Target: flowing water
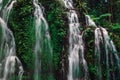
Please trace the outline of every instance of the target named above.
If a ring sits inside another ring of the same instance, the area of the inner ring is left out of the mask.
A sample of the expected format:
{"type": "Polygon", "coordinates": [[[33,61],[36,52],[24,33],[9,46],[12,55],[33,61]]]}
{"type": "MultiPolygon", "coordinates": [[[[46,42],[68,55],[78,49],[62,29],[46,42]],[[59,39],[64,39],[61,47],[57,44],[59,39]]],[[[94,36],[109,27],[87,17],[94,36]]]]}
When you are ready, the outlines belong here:
{"type": "Polygon", "coordinates": [[[97,27],[95,23],[90,17],[89,15],[86,15],[86,21],[87,19],[86,23],[87,21],[87,26],[95,26],[96,28],[94,32],[95,34],[95,61],[96,73],[97,71],[96,76],[96,80],[120,80],[119,73],[120,75],[120,64],[119,60],[120,60],[118,55],[117,52],[117,51],[113,42],[110,38],[108,34],[108,32],[105,28],[101,27],[97,27]]]}
{"type": "Polygon", "coordinates": [[[103,80],[105,78],[107,80],[120,80],[119,73],[120,75],[120,64],[119,59],[116,48],[115,47],[113,42],[110,38],[106,29],[101,27],[100,28],[96,28],[95,31],[95,50],[96,62],[97,72],[99,72],[98,77],[98,79],[96,80],[103,80]],[[104,74],[106,75],[103,75],[104,74]]]}
{"type": "Polygon", "coordinates": [[[0,11],[2,7],[2,2],[4,1],[0,0],[0,11]]]}
{"type": "Polygon", "coordinates": [[[97,26],[93,20],[91,19],[89,15],[85,15],[86,23],[87,26],[90,26],[97,27],[97,26]]]}
{"type": "MultiPolygon", "coordinates": [[[[13,4],[17,1],[15,0],[0,0],[0,80],[22,80],[23,70],[22,64],[16,55],[16,49],[15,40],[12,32],[8,27],[8,23],[9,15],[13,7],[13,4]]],[[[117,51],[113,42],[110,38],[106,29],[102,27],[97,27],[97,26],[93,20],[91,19],[89,15],[85,15],[86,21],[86,25],[89,26],[94,26],[95,28],[95,32],[94,30],[95,36],[95,58],[94,62],[96,71],[95,78],[95,80],[120,80],[119,73],[120,75],[120,66],[119,57],[117,53],[117,51]]],[[[39,0],[33,0],[33,4],[35,9],[34,13],[35,39],[35,51],[34,49],[35,55],[35,61],[34,76],[34,80],[54,80],[52,71],[53,63],[52,61],[53,53],[51,45],[51,41],[49,31],[49,27],[47,22],[44,16],[43,9],[44,9],[38,1],[39,0]]],[[[68,11],[67,16],[68,14],[69,26],[69,42],[68,69],[67,80],[88,80],[88,70],[87,63],[84,57],[84,47],[83,36],[81,35],[81,31],[79,30],[80,26],[79,19],[74,7],[73,6],[73,1],[71,0],[61,0],[64,2],[65,6],[68,11]]]]}
{"type": "Polygon", "coordinates": [[[49,32],[48,28],[48,24],[43,15],[43,7],[41,5],[37,5],[39,4],[38,0],[33,0],[33,2],[35,9],[34,13],[35,21],[35,25],[34,23],[35,29],[36,40],[35,47],[35,80],[41,80],[42,75],[46,75],[48,78],[48,79],[46,78],[45,80],[50,80],[52,77],[52,49],[51,45],[49,32]],[[44,63],[45,65],[44,64],[43,66],[43,61],[47,63],[44,63]]]}
{"type": "Polygon", "coordinates": [[[16,49],[14,37],[12,31],[7,27],[7,23],[9,15],[14,3],[17,1],[13,0],[14,1],[9,0],[6,4],[6,5],[1,4],[5,1],[0,0],[0,7],[2,15],[0,19],[0,80],[11,80],[15,79],[16,75],[18,78],[16,79],[20,80],[22,79],[23,69],[22,65],[19,59],[17,58],[16,53],[16,49]]]}
{"type": "Polygon", "coordinates": [[[87,78],[88,72],[87,67],[88,69],[86,61],[84,57],[84,44],[82,39],[82,35],[80,35],[80,31],[79,28],[80,26],[77,14],[75,10],[74,9],[72,0],[63,0],[64,3],[66,8],[70,11],[68,12],[69,28],[69,54],[68,58],[69,62],[68,77],[68,80],[86,80],[87,78]]]}

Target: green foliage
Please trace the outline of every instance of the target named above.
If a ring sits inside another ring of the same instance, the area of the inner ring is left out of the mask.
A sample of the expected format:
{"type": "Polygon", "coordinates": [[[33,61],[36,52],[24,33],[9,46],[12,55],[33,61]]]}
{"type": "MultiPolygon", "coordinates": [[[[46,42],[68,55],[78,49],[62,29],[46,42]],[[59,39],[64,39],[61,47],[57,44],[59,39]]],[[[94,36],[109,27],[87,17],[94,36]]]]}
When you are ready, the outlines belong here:
{"type": "MultiPolygon", "coordinates": [[[[35,32],[33,21],[33,14],[34,10],[32,2],[32,0],[18,0],[18,1],[14,6],[14,8],[11,14],[9,21],[10,29],[13,31],[15,38],[17,50],[17,56],[19,57],[23,64],[25,71],[25,75],[23,76],[23,80],[28,80],[32,79],[33,75],[34,63],[34,52],[35,34],[34,30],[35,32]]],[[[97,0],[74,0],[75,4],[74,2],[75,10],[76,10],[78,14],[83,13],[85,13],[90,14],[90,15],[95,22],[99,25],[103,26],[103,27],[107,28],[110,33],[110,36],[116,45],[119,55],[120,55],[120,32],[119,34],[120,28],[120,5],[120,1],[118,0],[115,1],[114,4],[110,5],[112,3],[104,3],[103,1],[97,0]],[[114,10],[109,11],[110,9],[111,8],[114,10]]],[[[64,45],[67,45],[66,40],[65,41],[67,34],[68,36],[68,28],[69,30],[68,24],[66,18],[67,14],[65,13],[68,12],[64,9],[63,4],[61,1],[62,0],[39,0],[43,6],[44,6],[45,10],[44,14],[49,24],[49,29],[51,37],[53,50],[53,57],[54,73],[58,73],[59,69],[59,64],[62,51],[64,45]]],[[[83,38],[85,43],[85,52],[87,57],[86,59],[88,63],[89,69],[90,74],[94,74],[91,76],[98,76],[99,74],[96,70],[96,68],[94,64],[94,30],[90,29],[92,28],[87,28],[83,38]]],[[[49,60],[49,56],[45,55],[42,55],[42,57],[40,57],[44,59],[44,61],[42,61],[43,68],[46,72],[47,70],[47,61],[49,60]]],[[[55,79],[54,79],[53,75],[47,76],[47,78],[45,74],[43,74],[42,79],[44,80],[48,79],[49,80],[57,80],[55,79]]],[[[104,71],[104,75],[106,75],[106,72],[108,71],[104,71]]],[[[110,71],[114,71],[114,69],[110,69],[110,71]]],[[[0,37],[1,35],[1,28],[0,30],[0,37]]],[[[85,22],[86,21],[82,19],[82,21],[83,21],[85,22]]],[[[68,50],[64,51],[67,52],[67,51],[68,50]]],[[[68,53],[63,53],[66,54],[68,53]]]]}
{"type": "Polygon", "coordinates": [[[54,61],[53,59],[54,62],[55,70],[58,70],[58,66],[60,61],[60,56],[62,49],[62,48],[64,44],[63,44],[65,36],[66,36],[66,28],[64,24],[65,24],[64,17],[63,18],[64,12],[63,6],[62,8],[59,3],[57,2],[59,1],[54,1],[56,2],[52,3],[49,5],[50,9],[47,13],[48,13],[48,18],[47,16],[50,28],[51,37],[53,46],[53,57],[54,61]]]}
{"type": "Polygon", "coordinates": [[[93,15],[91,15],[93,20],[96,20],[103,19],[103,18],[111,16],[111,14],[109,13],[105,13],[107,14],[103,14],[98,17],[96,17],[93,15]]]}
{"type": "Polygon", "coordinates": [[[34,32],[33,21],[32,12],[33,8],[31,4],[33,3],[30,1],[18,0],[18,1],[14,6],[14,8],[10,16],[9,23],[10,27],[13,32],[15,37],[16,47],[17,53],[16,53],[17,55],[20,59],[23,65],[25,71],[24,74],[26,74],[26,72],[30,74],[30,71],[33,71],[34,65],[34,52],[33,54],[34,48],[34,32]]]}
{"type": "Polygon", "coordinates": [[[116,30],[120,30],[120,24],[117,23],[112,25],[112,29],[116,30]]]}
{"type": "Polygon", "coordinates": [[[116,47],[118,51],[120,57],[120,41],[119,43],[120,37],[120,32],[119,34],[120,28],[120,24],[116,23],[116,24],[111,25],[110,30],[110,36],[115,44],[116,47]]]}

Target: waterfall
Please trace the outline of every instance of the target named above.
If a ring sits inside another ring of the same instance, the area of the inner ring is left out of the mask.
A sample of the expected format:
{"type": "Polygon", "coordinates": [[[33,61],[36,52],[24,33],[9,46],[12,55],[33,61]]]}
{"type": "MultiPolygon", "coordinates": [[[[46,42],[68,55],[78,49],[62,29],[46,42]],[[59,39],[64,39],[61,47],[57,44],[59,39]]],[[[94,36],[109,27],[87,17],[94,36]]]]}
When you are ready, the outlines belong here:
{"type": "Polygon", "coordinates": [[[91,26],[96,27],[96,26],[95,22],[91,19],[89,15],[85,15],[86,23],[87,26],[91,26]]]}
{"type": "Polygon", "coordinates": [[[120,65],[119,58],[117,52],[117,51],[113,42],[110,38],[106,29],[101,27],[100,28],[96,28],[95,31],[95,49],[96,63],[97,71],[101,73],[98,75],[98,80],[103,80],[103,78],[106,78],[106,80],[119,80],[120,78],[118,74],[120,74],[120,65]],[[103,75],[103,74],[102,70],[103,71],[106,70],[106,75],[103,75]],[[115,68],[114,70],[110,70],[114,68],[115,68]]]}
{"type": "Polygon", "coordinates": [[[44,77],[44,75],[48,76],[48,79],[46,78],[45,80],[50,80],[51,77],[52,79],[52,49],[51,44],[50,40],[51,41],[49,32],[48,28],[48,24],[43,15],[43,7],[40,5],[39,4],[38,0],[33,0],[33,2],[35,9],[34,13],[35,21],[35,25],[34,23],[35,29],[35,34],[36,38],[35,47],[35,78],[33,79],[37,80],[41,80],[42,74],[44,77]],[[42,63],[45,62],[47,63],[42,63]]]}
{"type": "Polygon", "coordinates": [[[14,1],[9,0],[7,4],[7,6],[6,4],[4,8],[2,4],[4,2],[1,0],[0,3],[0,7],[2,14],[1,18],[0,19],[0,32],[1,30],[0,34],[1,32],[0,36],[1,34],[0,39],[0,80],[7,80],[14,79],[16,77],[20,78],[17,80],[21,80],[22,79],[23,69],[22,64],[18,58],[17,59],[16,53],[16,49],[14,37],[12,31],[7,27],[7,23],[9,15],[10,12],[13,6],[13,4],[17,1],[13,0],[14,1]]]}
{"type": "Polygon", "coordinates": [[[79,28],[80,26],[77,14],[73,6],[73,1],[71,0],[63,0],[64,3],[66,8],[69,10],[68,12],[69,28],[69,54],[68,58],[69,62],[68,77],[68,80],[86,80],[87,78],[88,72],[87,67],[88,69],[86,61],[84,57],[84,44],[82,39],[82,35],[80,35],[80,31],[79,28]]]}
{"type": "Polygon", "coordinates": [[[4,1],[0,0],[0,12],[2,7],[2,2],[4,1]]]}
{"type": "MultiPolygon", "coordinates": [[[[99,74],[96,74],[96,80],[105,80],[103,79],[108,80],[120,80],[119,73],[120,75],[120,64],[119,60],[120,60],[118,55],[117,52],[117,51],[113,42],[110,38],[108,34],[108,32],[105,28],[101,27],[97,27],[96,25],[88,25],[87,23],[87,26],[95,26],[96,28],[94,32],[95,34],[95,62],[96,72],[99,72],[99,74]]],[[[85,21],[91,24],[93,23],[95,24],[93,20],[91,19],[89,15],[87,15],[86,18],[87,21],[85,21]],[[89,21],[88,19],[89,17],[89,21]]]]}

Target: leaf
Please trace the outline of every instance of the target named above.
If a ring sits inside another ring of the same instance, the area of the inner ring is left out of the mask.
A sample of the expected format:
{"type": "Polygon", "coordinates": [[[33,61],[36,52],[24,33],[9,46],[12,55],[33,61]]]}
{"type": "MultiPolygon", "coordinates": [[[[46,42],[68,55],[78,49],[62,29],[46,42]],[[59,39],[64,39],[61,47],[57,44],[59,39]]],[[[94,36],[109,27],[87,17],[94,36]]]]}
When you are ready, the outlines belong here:
{"type": "Polygon", "coordinates": [[[96,20],[98,20],[105,17],[111,16],[111,14],[110,13],[106,13],[101,15],[98,17],[94,17],[96,16],[90,15],[94,18],[91,19],[96,20]]]}

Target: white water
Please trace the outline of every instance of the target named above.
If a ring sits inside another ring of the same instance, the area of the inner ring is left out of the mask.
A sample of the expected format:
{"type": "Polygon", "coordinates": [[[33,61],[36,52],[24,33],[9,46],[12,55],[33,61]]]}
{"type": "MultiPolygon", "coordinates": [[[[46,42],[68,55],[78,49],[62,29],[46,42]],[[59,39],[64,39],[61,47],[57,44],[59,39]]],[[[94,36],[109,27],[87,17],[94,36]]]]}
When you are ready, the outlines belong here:
{"type": "Polygon", "coordinates": [[[2,7],[2,2],[4,1],[0,0],[0,12],[2,7]]]}
{"type": "Polygon", "coordinates": [[[43,73],[42,74],[43,69],[41,68],[44,67],[40,64],[42,64],[42,59],[48,60],[47,61],[46,67],[45,65],[47,71],[46,74],[49,78],[50,77],[52,76],[52,49],[50,41],[50,37],[48,28],[48,24],[43,15],[42,8],[42,6],[41,5],[37,5],[39,4],[38,0],[33,0],[33,2],[35,9],[34,15],[35,19],[35,25],[34,23],[35,27],[36,42],[35,45],[35,80],[41,80],[40,76],[41,77],[43,73]],[[41,57],[45,57],[43,56],[45,55],[49,56],[47,58],[49,59],[43,58],[41,57]]]}
{"type": "Polygon", "coordinates": [[[101,80],[102,78],[102,77],[101,73],[102,75],[101,70],[101,62],[100,64],[101,59],[100,56],[101,58],[100,54],[101,52],[100,48],[99,44],[100,46],[100,41],[102,41],[103,37],[102,39],[102,35],[99,28],[96,28],[95,33],[95,54],[96,58],[95,63],[97,67],[97,72],[99,72],[98,76],[98,80],[101,80]]]}
{"type": "Polygon", "coordinates": [[[95,51],[96,61],[97,71],[101,73],[98,75],[98,80],[103,80],[103,78],[106,78],[106,80],[112,80],[110,79],[114,80],[118,80],[120,79],[118,75],[117,76],[114,69],[112,73],[110,71],[111,68],[115,68],[116,66],[116,71],[117,71],[119,75],[120,73],[120,64],[119,59],[116,48],[115,47],[113,42],[110,38],[106,29],[101,27],[100,28],[96,28],[95,33],[95,51]],[[106,71],[106,77],[104,77],[102,71],[103,69],[105,67],[106,71]],[[103,62],[104,63],[104,67],[103,68],[103,64],[102,66],[103,62]],[[103,47],[102,49],[101,51],[101,47],[103,47]],[[103,52],[104,50],[104,54],[102,54],[103,52]]]}
{"type": "Polygon", "coordinates": [[[86,25],[89,26],[97,27],[95,23],[90,17],[89,15],[85,15],[86,21],[86,25]]]}
{"type": "MultiPolygon", "coordinates": [[[[13,6],[13,4],[17,1],[13,1],[9,0],[8,3],[9,1],[9,6],[7,2],[7,4],[8,5],[3,8],[1,8],[1,12],[3,13],[0,19],[0,27],[1,31],[0,34],[1,32],[0,36],[1,34],[0,40],[1,38],[0,43],[0,80],[8,80],[12,79],[16,77],[18,77],[18,80],[21,80],[22,79],[23,69],[22,65],[20,61],[16,56],[16,50],[14,37],[12,31],[7,27],[7,23],[9,15],[10,12],[13,6]]],[[[0,6],[3,6],[1,3],[0,6]]],[[[2,1],[0,1],[0,2],[4,2],[2,1]]]]}
{"type": "Polygon", "coordinates": [[[8,2],[4,7],[2,11],[2,17],[6,23],[7,22],[8,22],[9,15],[14,3],[18,2],[15,0],[9,0],[8,2]]]}
{"type": "Polygon", "coordinates": [[[119,73],[120,75],[120,64],[119,60],[120,60],[118,55],[117,52],[117,51],[113,42],[110,38],[108,34],[108,32],[105,28],[101,27],[97,27],[95,23],[90,17],[88,14],[86,17],[87,26],[95,26],[96,28],[94,32],[95,34],[95,60],[96,72],[99,72],[95,74],[98,76],[96,76],[96,80],[105,80],[103,79],[108,80],[120,80],[119,73]]]}
{"type": "Polygon", "coordinates": [[[79,28],[80,26],[77,14],[75,10],[74,9],[72,0],[63,0],[64,3],[66,8],[69,10],[68,14],[69,24],[69,55],[68,57],[69,63],[68,76],[68,80],[86,80],[87,78],[88,72],[87,68],[88,69],[86,61],[84,58],[84,44],[82,39],[82,35],[80,35],[80,31],[79,28]]]}

